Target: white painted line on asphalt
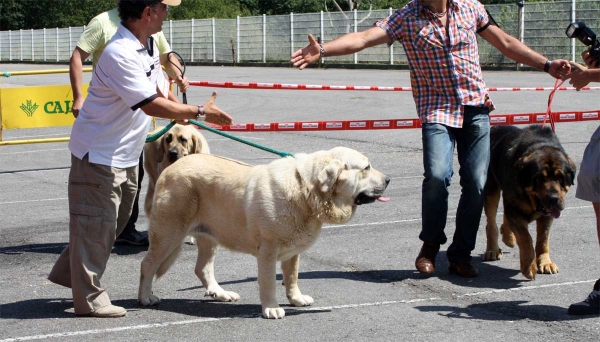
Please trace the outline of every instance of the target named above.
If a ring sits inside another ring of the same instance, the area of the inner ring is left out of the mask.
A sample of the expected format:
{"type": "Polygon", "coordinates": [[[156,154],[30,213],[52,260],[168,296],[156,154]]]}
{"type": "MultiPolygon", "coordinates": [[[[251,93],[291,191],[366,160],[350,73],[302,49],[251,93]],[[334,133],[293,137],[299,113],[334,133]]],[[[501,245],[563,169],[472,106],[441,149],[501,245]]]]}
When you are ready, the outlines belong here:
{"type": "Polygon", "coordinates": [[[527,286],[516,288],[503,289],[499,289],[470,293],[455,296],[455,298],[469,297],[486,295],[491,294],[506,292],[513,292],[520,291],[533,290],[543,288],[562,286],[576,285],[581,284],[594,282],[597,280],[587,280],[583,281],[578,281],[568,282],[556,284],[547,284],[532,286],[527,286]]]}
{"type": "Polygon", "coordinates": [[[4,202],[0,202],[0,205],[9,204],[18,204],[27,203],[44,202],[53,201],[64,200],[68,200],[68,198],[61,198],[40,199],[32,200],[16,201],[4,202]]]}
{"type": "MultiPolygon", "coordinates": [[[[596,279],[592,280],[578,281],[553,284],[548,284],[536,286],[527,286],[519,288],[504,289],[484,291],[469,293],[461,295],[454,295],[448,298],[435,297],[429,298],[424,298],[366,303],[335,305],[331,306],[315,307],[310,306],[299,308],[288,309],[290,312],[295,311],[329,311],[345,309],[382,306],[401,304],[407,304],[445,300],[451,300],[459,298],[481,296],[512,291],[521,291],[534,290],[542,288],[546,288],[566,286],[595,282],[596,279]]],[[[239,318],[257,318],[261,316],[257,314],[255,315],[238,315],[230,317],[220,318],[207,318],[139,325],[102,329],[75,331],[42,335],[34,335],[0,340],[0,342],[9,342],[39,340],[53,338],[91,335],[127,331],[186,325],[210,322],[223,321],[239,318]]]]}
{"type": "Polygon", "coordinates": [[[54,149],[36,150],[20,151],[4,153],[0,153],[0,155],[7,155],[22,154],[29,153],[27,154],[35,153],[53,151],[64,151],[69,149],[67,148],[62,148],[58,149],[54,149]]]}

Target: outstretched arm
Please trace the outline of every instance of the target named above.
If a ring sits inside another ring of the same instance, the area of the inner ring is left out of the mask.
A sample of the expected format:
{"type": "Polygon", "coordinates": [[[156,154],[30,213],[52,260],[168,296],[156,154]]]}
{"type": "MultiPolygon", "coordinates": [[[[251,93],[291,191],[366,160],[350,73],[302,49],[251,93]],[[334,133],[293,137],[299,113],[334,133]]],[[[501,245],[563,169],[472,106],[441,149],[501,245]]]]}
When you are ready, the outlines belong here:
{"type": "MultiPolygon", "coordinates": [[[[364,31],[346,34],[326,43],[322,44],[325,56],[338,56],[351,54],[362,50],[366,48],[390,42],[390,39],[384,30],[378,27],[373,27],[364,31]]],[[[313,63],[319,60],[321,56],[321,47],[317,42],[312,35],[308,34],[309,44],[305,47],[294,52],[291,57],[291,63],[300,69],[304,68],[309,64],[313,63]]]]}
{"type": "MultiPolygon", "coordinates": [[[[169,99],[160,96],[154,99],[150,102],[142,106],[141,108],[147,115],[164,118],[178,120],[195,119],[198,113],[198,106],[183,104],[173,100],[170,95],[169,99]]],[[[232,124],[233,120],[231,116],[219,108],[215,103],[217,95],[216,90],[209,99],[203,106],[205,113],[205,121],[211,123],[223,126],[232,124]]]]}
{"type": "MultiPolygon", "coordinates": [[[[491,25],[478,34],[495,47],[507,57],[519,63],[522,63],[538,69],[543,70],[548,59],[542,55],[528,47],[517,39],[509,35],[497,26],[491,25]]],[[[550,62],[549,74],[556,78],[566,75],[570,70],[570,65],[568,61],[563,59],[557,59],[550,62]]]]}

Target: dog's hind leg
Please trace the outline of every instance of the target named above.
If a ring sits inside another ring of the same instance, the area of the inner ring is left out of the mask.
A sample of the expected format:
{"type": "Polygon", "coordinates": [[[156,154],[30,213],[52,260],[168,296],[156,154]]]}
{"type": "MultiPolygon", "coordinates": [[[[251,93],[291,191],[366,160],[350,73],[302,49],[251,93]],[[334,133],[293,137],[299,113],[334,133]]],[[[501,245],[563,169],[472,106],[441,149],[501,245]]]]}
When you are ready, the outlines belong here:
{"type": "Polygon", "coordinates": [[[233,301],[237,301],[241,298],[236,292],[226,291],[219,285],[214,276],[214,260],[218,244],[214,240],[214,239],[204,234],[195,235],[196,244],[198,251],[195,273],[202,283],[206,290],[205,295],[219,301],[228,302],[233,301]]]}
{"type": "Polygon", "coordinates": [[[537,232],[536,241],[536,245],[535,249],[536,253],[538,269],[538,273],[549,274],[554,274],[558,273],[558,266],[551,261],[549,253],[549,237],[551,224],[553,223],[553,219],[548,217],[542,217],[536,221],[536,228],[537,232]]]}
{"type": "Polygon", "coordinates": [[[283,279],[286,290],[286,294],[289,301],[291,305],[296,306],[309,306],[314,302],[313,298],[307,295],[303,295],[300,290],[298,286],[299,257],[300,255],[296,255],[291,258],[287,260],[281,262],[281,267],[283,275],[283,279]]]}
{"type": "Polygon", "coordinates": [[[501,191],[497,183],[490,178],[489,177],[484,189],[484,209],[487,222],[486,227],[487,245],[484,257],[484,261],[493,261],[501,259],[503,255],[498,243],[498,239],[499,237],[496,219],[498,207],[500,201],[501,191]]]}
{"type": "Polygon", "coordinates": [[[160,304],[160,298],[152,293],[152,282],[155,276],[159,277],[165,274],[169,267],[174,263],[181,251],[182,247],[182,241],[186,235],[178,236],[162,234],[161,235],[153,234],[152,223],[151,221],[150,232],[150,245],[147,253],[142,262],[141,267],[140,284],[138,294],[138,302],[144,306],[160,304]]]}

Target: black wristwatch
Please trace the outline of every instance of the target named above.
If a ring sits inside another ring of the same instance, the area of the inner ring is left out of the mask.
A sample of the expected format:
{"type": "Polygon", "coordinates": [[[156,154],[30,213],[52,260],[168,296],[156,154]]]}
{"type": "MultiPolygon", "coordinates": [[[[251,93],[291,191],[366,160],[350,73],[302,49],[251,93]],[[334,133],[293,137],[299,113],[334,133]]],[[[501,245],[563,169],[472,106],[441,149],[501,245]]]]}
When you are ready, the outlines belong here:
{"type": "Polygon", "coordinates": [[[548,59],[545,63],[543,71],[547,73],[549,72],[551,64],[551,61],[549,60],[548,59]]]}
{"type": "Polygon", "coordinates": [[[204,109],[202,105],[198,105],[197,108],[198,108],[198,112],[196,118],[197,121],[205,121],[205,113],[204,109]]]}

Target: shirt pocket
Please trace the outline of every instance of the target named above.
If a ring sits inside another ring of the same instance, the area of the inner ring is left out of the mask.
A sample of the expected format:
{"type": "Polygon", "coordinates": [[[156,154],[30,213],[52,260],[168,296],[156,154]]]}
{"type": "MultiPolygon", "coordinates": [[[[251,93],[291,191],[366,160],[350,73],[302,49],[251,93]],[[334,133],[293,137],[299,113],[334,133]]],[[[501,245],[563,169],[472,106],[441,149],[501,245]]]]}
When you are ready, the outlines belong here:
{"type": "Polygon", "coordinates": [[[415,45],[418,49],[428,51],[426,50],[431,50],[435,48],[443,48],[443,44],[440,41],[435,35],[435,31],[433,27],[429,26],[424,26],[415,37],[415,45]]]}
{"type": "Polygon", "coordinates": [[[463,20],[456,23],[456,35],[458,39],[456,43],[459,47],[472,46],[476,43],[475,27],[475,23],[467,20],[463,20]]]}

